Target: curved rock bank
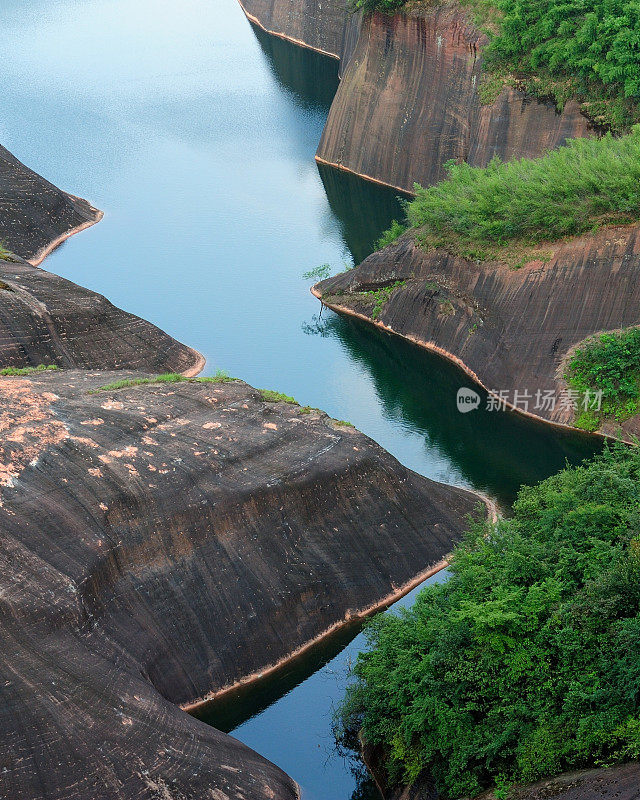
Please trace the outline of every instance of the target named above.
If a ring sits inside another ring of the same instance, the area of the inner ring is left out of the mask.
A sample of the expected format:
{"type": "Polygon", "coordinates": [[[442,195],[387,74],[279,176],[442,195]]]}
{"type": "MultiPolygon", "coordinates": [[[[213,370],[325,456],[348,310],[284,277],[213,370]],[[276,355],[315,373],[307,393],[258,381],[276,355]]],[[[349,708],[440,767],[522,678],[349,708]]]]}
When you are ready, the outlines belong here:
{"type": "Polygon", "coordinates": [[[447,5],[409,14],[400,14],[390,17],[377,13],[364,19],[356,47],[344,74],[330,112],[317,153],[317,160],[411,193],[415,182],[428,186],[445,177],[444,163],[449,160],[465,161],[475,166],[485,166],[495,155],[507,160],[516,157],[535,157],[564,143],[566,139],[590,135],[592,129],[576,103],[570,102],[560,114],[552,103],[539,102],[514,89],[504,89],[493,103],[483,105],[478,91],[483,77],[481,53],[487,39],[469,22],[467,13],[457,5],[447,5]]]}
{"type": "Polygon", "coordinates": [[[54,365],[63,367],[111,369],[138,369],[151,372],[177,372],[195,376],[203,369],[205,361],[199,353],[177,341],[150,323],[117,308],[102,296],[14,257],[11,261],[0,259],[0,368],[54,365]]]}
{"type": "MultiPolygon", "coordinates": [[[[608,229],[556,245],[549,262],[531,262],[516,271],[501,263],[477,263],[440,251],[424,252],[408,234],[393,245],[368,257],[358,268],[317,284],[311,291],[336,312],[362,318],[455,360],[490,392],[501,393],[512,405],[518,391],[518,408],[552,423],[570,425],[576,416],[571,403],[564,401],[563,363],[571,348],[596,333],[640,324],[640,225],[608,229]],[[556,402],[535,408],[537,391],[551,392],[556,402]]],[[[622,424],[623,435],[640,434],[640,418],[635,417],[622,424]]],[[[606,425],[601,432],[618,434],[618,426],[606,425]]]]}
{"type": "Polygon", "coordinates": [[[100,389],[124,373],[61,371],[0,379],[0,523],[1,599],[0,796],[14,800],[118,798],[294,799],[297,788],[283,773],[245,747],[185,714],[178,708],[273,665],[332,627],[391,596],[446,554],[465,528],[465,515],[477,506],[477,496],[415,476],[362,434],[317,412],[286,403],[271,403],[245,384],[190,381],[100,389]]]}
{"type": "Polygon", "coordinates": [[[35,265],[39,264],[49,252],[70,236],[98,222],[103,214],[86,201],[63,192],[24,165],[4,148],[0,146],[0,245],[35,265]]]}

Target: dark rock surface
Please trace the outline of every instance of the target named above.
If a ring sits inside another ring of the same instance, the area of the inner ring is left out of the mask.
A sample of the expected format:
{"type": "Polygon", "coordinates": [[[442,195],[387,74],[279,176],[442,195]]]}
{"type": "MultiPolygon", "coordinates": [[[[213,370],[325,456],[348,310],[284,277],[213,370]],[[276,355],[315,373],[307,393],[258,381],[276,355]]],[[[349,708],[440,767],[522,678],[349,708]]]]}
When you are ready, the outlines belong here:
{"type": "Polygon", "coordinates": [[[99,800],[294,799],[297,787],[282,772],[239,743],[185,714],[178,708],[279,661],[344,619],[379,603],[447,553],[465,526],[465,515],[477,506],[477,496],[415,476],[361,433],[294,405],[265,403],[259,393],[242,383],[217,384],[192,381],[94,392],[123,373],[58,371],[0,379],[0,760],[0,797],[16,800],[99,800]]]}
{"type": "Polygon", "coordinates": [[[360,16],[351,14],[348,10],[346,0],[325,0],[321,3],[316,0],[239,0],[248,18],[268,33],[284,38],[299,45],[311,48],[347,62],[356,46],[360,24],[360,16]]]}
{"type": "Polygon", "coordinates": [[[40,263],[51,249],[72,234],[92,225],[100,219],[103,215],[86,201],[65,193],[25,166],[4,148],[0,146],[0,242],[6,249],[35,264],[40,263]]]}
{"type": "Polygon", "coordinates": [[[0,368],[37,366],[41,364],[94,369],[138,369],[151,372],[178,372],[192,375],[202,371],[204,358],[190,348],[181,344],[155,326],[114,306],[102,296],[18,259],[8,261],[0,259],[0,368]]]}
{"type": "Polygon", "coordinates": [[[330,112],[317,153],[318,160],[410,192],[415,182],[428,186],[445,177],[444,163],[449,159],[464,160],[473,165],[484,166],[496,154],[505,160],[515,157],[535,157],[571,138],[590,135],[590,125],[572,101],[558,114],[553,103],[541,103],[512,88],[504,89],[495,102],[482,106],[478,93],[482,73],[481,52],[486,39],[468,20],[467,14],[455,4],[412,14],[398,14],[392,17],[377,13],[363,20],[356,48],[345,70],[330,112]]]}
{"type": "MultiPolygon", "coordinates": [[[[505,391],[513,401],[515,391],[530,393],[529,412],[548,421],[570,425],[576,414],[569,403],[556,402],[554,408],[533,409],[537,390],[550,391],[559,399],[565,389],[563,365],[572,348],[593,334],[640,324],[640,226],[613,228],[558,244],[549,262],[533,261],[516,270],[500,263],[477,263],[440,251],[427,252],[416,246],[411,235],[405,235],[397,243],[368,257],[358,268],[317,284],[314,291],[328,306],[341,313],[359,315],[371,322],[376,299],[364,292],[404,282],[392,292],[376,318],[376,323],[417,343],[438,350],[459,363],[491,392],[505,391]]],[[[623,423],[624,434],[640,434],[640,419],[635,417],[623,423]]],[[[602,431],[615,434],[618,428],[608,424],[602,431]]]]}

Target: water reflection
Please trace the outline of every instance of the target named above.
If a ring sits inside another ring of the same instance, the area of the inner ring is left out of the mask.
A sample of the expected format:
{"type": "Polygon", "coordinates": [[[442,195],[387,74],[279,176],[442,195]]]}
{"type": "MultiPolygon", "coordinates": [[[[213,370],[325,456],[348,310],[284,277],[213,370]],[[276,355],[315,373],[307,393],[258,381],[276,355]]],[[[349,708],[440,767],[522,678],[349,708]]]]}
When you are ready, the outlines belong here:
{"type": "Polygon", "coordinates": [[[393,220],[401,220],[405,217],[401,201],[409,196],[400,196],[397,190],[375,185],[347,172],[318,163],[318,169],[332,213],[339,222],[342,236],[346,245],[353,257],[354,263],[358,264],[372,252],[381,232],[387,229],[393,220]]]}
{"type": "Polygon", "coordinates": [[[325,310],[323,316],[316,315],[304,328],[306,334],[337,338],[356,361],[370,374],[385,416],[392,418],[423,437],[425,450],[437,449],[460,469],[464,482],[498,499],[505,509],[512,503],[521,485],[535,483],[562,469],[567,463],[576,464],[600,451],[603,445],[592,437],[572,432],[563,432],[511,412],[487,411],[486,394],[457,367],[446,359],[358,320],[345,319],[325,310]],[[456,396],[460,386],[467,386],[479,392],[483,400],[479,409],[467,414],[457,412],[456,396]]]}

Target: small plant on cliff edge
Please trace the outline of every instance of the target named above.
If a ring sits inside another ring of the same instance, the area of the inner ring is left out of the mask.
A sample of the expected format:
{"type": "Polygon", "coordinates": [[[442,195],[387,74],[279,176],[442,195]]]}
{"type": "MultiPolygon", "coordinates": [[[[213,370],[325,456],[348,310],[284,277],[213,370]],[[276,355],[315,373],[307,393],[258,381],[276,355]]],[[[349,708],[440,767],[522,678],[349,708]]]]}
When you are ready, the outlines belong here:
{"type": "Polygon", "coordinates": [[[262,401],[269,403],[276,403],[283,402],[288,404],[297,405],[297,401],[292,397],[280,392],[272,390],[259,390],[262,401]]]}
{"type": "Polygon", "coordinates": [[[424,247],[442,247],[468,258],[505,260],[505,254],[511,254],[520,264],[526,248],[544,248],[549,241],[592,231],[596,227],[611,224],[627,224],[640,219],[640,125],[631,134],[618,138],[608,135],[600,139],[576,139],[538,159],[521,159],[504,163],[496,158],[484,169],[463,164],[448,163],[449,178],[427,189],[416,185],[416,198],[407,205],[408,221],[416,230],[416,238],[424,247]]]}
{"type": "Polygon", "coordinates": [[[382,234],[375,244],[375,249],[380,250],[396,241],[401,236],[406,232],[407,226],[398,222],[397,220],[393,220],[390,227],[385,231],[382,234]]]}
{"type": "Polygon", "coordinates": [[[90,390],[88,394],[94,394],[99,392],[114,391],[133,387],[158,384],[168,384],[189,382],[190,383],[211,383],[218,384],[229,383],[237,381],[238,379],[231,377],[223,370],[217,370],[213,376],[190,378],[178,373],[168,373],[146,378],[127,378],[90,390]]]}
{"type": "Polygon", "coordinates": [[[597,430],[602,419],[613,419],[619,422],[640,412],[640,329],[632,328],[621,332],[601,334],[587,341],[576,350],[568,365],[565,376],[568,384],[582,395],[587,392],[602,392],[601,409],[597,411],[588,409],[579,414],[574,425],[590,430],[597,430]]]}
{"type": "Polygon", "coordinates": [[[435,778],[441,797],[452,798],[475,796],[485,789],[546,778],[572,768],[621,762],[640,748],[640,514],[640,449],[618,445],[580,467],[566,469],[537,486],[521,489],[510,519],[474,525],[453,556],[450,581],[423,590],[412,609],[378,616],[367,628],[369,648],[358,657],[352,684],[338,721],[338,731],[360,729],[367,743],[384,748],[391,782],[409,783],[425,769],[435,778]]]}

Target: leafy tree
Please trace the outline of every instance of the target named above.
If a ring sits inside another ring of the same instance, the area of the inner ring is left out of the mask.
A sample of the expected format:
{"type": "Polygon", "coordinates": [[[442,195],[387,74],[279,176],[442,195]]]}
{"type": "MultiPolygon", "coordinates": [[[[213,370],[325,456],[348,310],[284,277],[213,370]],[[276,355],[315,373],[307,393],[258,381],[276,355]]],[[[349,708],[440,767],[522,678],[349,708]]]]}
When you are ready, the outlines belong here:
{"type": "Polygon", "coordinates": [[[341,709],[341,730],[361,729],[367,741],[385,746],[390,777],[397,782],[409,782],[428,769],[444,797],[473,796],[492,786],[540,779],[570,768],[617,762],[640,754],[640,451],[617,446],[585,465],[565,470],[537,486],[522,489],[513,508],[513,517],[494,524],[475,524],[455,553],[449,582],[423,590],[412,609],[379,616],[366,629],[370,648],[358,657],[353,684],[341,709]]]}

